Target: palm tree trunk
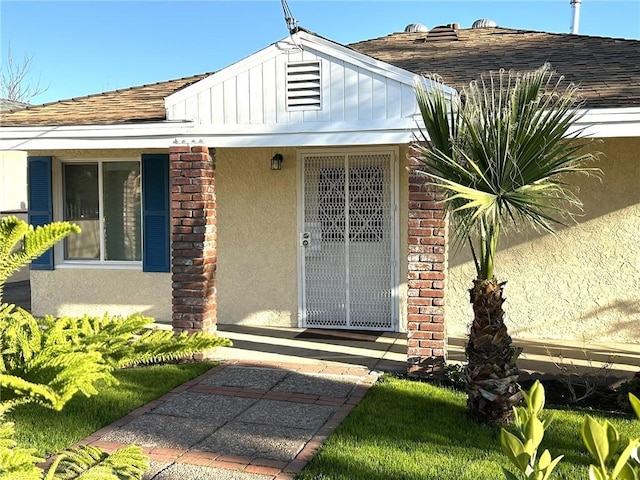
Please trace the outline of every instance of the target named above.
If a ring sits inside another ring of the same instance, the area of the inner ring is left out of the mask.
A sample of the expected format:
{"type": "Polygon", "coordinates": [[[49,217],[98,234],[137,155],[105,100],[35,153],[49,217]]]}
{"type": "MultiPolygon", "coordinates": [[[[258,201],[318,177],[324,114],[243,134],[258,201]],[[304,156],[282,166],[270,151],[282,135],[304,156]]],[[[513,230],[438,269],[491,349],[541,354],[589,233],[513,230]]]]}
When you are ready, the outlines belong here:
{"type": "Polygon", "coordinates": [[[521,398],[520,387],[518,383],[519,370],[515,362],[522,350],[511,346],[512,340],[503,321],[504,312],[502,307],[505,300],[502,294],[504,283],[498,283],[495,277],[490,280],[476,279],[470,292],[471,302],[473,304],[474,318],[465,350],[468,362],[466,370],[469,415],[475,422],[497,424],[508,422],[512,419],[512,408],[521,398]]]}

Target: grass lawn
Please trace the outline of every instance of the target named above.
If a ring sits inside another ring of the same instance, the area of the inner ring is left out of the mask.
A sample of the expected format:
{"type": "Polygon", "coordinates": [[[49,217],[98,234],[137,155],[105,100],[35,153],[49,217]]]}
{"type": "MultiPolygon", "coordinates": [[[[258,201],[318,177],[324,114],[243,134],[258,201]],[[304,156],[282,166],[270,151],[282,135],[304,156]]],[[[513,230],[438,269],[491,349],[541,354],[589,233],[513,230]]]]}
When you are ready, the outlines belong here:
{"type": "MultiPolygon", "coordinates": [[[[466,418],[466,395],[429,384],[385,377],[370,389],[367,395],[327,441],[319,454],[296,478],[307,480],[410,480],[504,480],[500,466],[511,467],[506,458],[502,455],[499,440],[500,429],[473,424],[466,418]]],[[[554,479],[587,479],[590,457],[582,445],[580,431],[584,412],[555,410],[554,422],[547,431],[541,447],[549,449],[553,457],[564,454],[564,458],[554,472],[554,479]]],[[[624,446],[630,437],[640,436],[640,423],[629,417],[607,416],[623,437],[624,446]]]]}
{"type": "Polygon", "coordinates": [[[38,455],[46,457],[56,453],[89,435],[100,428],[117,420],[136,408],[143,405],[215,366],[215,363],[204,362],[142,367],[120,370],[113,373],[120,383],[113,386],[98,386],[99,394],[88,398],[79,393],[59,412],[34,404],[20,406],[7,415],[7,419],[16,423],[16,434],[14,438],[20,446],[36,448],[38,455]]]}

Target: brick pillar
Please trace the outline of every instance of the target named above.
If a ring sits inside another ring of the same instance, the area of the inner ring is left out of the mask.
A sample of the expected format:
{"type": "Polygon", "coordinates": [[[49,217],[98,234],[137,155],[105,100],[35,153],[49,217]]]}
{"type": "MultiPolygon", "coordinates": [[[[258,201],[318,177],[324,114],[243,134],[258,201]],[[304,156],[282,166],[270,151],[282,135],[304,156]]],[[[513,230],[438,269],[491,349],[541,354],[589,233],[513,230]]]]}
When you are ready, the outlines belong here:
{"type": "Polygon", "coordinates": [[[441,375],[446,358],[446,334],[444,318],[444,287],[447,263],[445,249],[446,224],[442,203],[442,194],[436,193],[426,176],[418,174],[415,169],[421,163],[410,158],[409,177],[408,232],[408,298],[407,303],[408,373],[413,376],[441,375]]]}
{"type": "Polygon", "coordinates": [[[172,324],[175,331],[203,331],[212,332],[216,330],[217,299],[216,292],[217,239],[214,149],[211,154],[207,146],[197,146],[181,145],[170,147],[171,209],[172,292],[172,324]]]}

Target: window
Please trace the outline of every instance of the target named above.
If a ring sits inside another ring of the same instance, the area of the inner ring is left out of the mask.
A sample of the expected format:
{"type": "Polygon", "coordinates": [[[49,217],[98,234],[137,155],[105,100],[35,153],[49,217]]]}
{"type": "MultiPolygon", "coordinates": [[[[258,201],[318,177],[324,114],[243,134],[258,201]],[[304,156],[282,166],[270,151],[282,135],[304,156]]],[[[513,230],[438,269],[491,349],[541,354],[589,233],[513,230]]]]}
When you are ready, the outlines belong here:
{"type": "Polygon", "coordinates": [[[140,161],[96,161],[92,162],[64,163],[62,167],[63,219],[78,224],[82,230],[81,234],[69,236],[64,243],[64,260],[82,260],[106,262],[112,261],[125,262],[142,260],[142,218],[140,161]]]}

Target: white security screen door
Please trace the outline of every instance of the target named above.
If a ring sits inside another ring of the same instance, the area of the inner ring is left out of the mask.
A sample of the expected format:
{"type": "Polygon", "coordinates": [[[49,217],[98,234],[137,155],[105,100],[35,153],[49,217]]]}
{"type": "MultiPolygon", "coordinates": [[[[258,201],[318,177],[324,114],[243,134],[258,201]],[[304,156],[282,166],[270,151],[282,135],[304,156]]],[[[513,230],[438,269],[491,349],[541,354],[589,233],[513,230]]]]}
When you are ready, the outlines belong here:
{"type": "Polygon", "coordinates": [[[302,154],[302,212],[300,240],[300,252],[302,280],[301,305],[302,326],[308,328],[393,330],[395,326],[395,251],[392,166],[395,158],[394,152],[383,152],[332,154],[302,154]]]}

